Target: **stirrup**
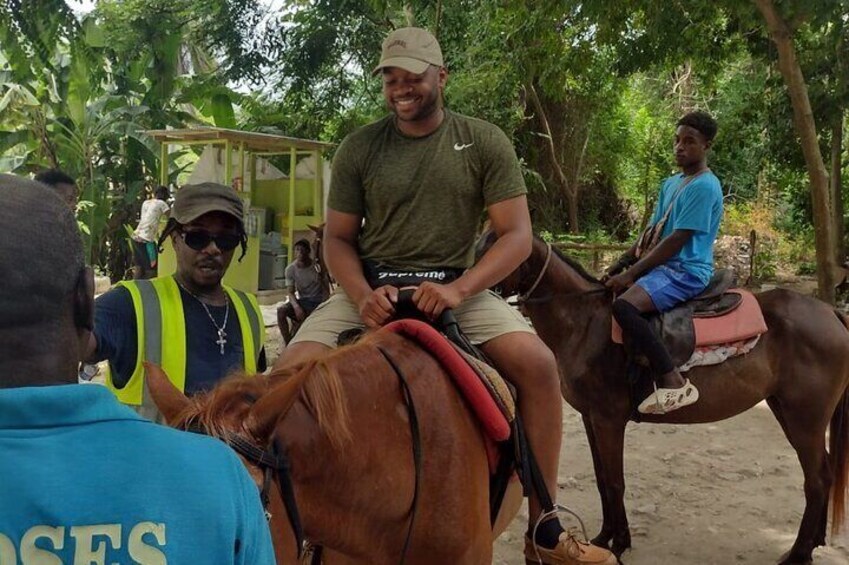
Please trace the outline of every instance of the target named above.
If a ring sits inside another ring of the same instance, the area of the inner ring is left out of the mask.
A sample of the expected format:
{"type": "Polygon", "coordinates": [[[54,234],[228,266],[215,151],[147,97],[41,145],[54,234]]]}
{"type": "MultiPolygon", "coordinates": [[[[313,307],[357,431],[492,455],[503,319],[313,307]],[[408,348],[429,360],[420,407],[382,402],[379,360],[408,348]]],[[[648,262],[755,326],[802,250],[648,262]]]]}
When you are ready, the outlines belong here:
{"type": "Polygon", "coordinates": [[[537,563],[541,564],[543,563],[536,540],[536,535],[538,528],[542,522],[551,517],[557,517],[558,512],[567,512],[576,518],[580,525],[584,540],[589,541],[585,525],[583,521],[579,515],[566,506],[555,503],[553,508],[546,512],[542,512],[538,518],[531,533],[531,543],[533,547],[537,562],[537,563]]]}

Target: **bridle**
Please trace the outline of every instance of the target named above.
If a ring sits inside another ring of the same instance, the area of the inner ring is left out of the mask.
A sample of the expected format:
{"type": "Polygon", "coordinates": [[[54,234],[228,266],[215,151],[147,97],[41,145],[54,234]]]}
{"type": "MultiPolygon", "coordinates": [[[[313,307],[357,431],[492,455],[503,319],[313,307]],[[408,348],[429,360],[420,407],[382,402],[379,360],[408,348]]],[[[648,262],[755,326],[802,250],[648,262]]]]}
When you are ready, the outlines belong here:
{"type": "Polygon", "coordinates": [[[543,266],[529,290],[524,293],[518,295],[517,300],[520,304],[527,302],[530,297],[537,288],[546,272],[551,260],[552,252],[552,245],[548,242],[546,242],[546,255],[543,266]]]}
{"type": "MultiPolygon", "coordinates": [[[[297,549],[297,556],[299,561],[304,551],[305,539],[302,524],[295,497],[291,474],[290,464],[284,450],[280,449],[275,439],[271,440],[268,448],[263,449],[242,435],[234,432],[227,432],[219,438],[231,448],[261,470],[263,474],[262,487],[258,490],[266,520],[270,523],[272,515],[269,509],[271,485],[275,473],[286,513],[296,541],[297,549]]],[[[206,435],[210,435],[205,427],[195,423],[186,428],[190,432],[206,435]]]]}
{"type": "MultiPolygon", "coordinates": [[[[271,484],[275,473],[284,507],[296,541],[298,561],[300,560],[308,543],[305,538],[303,527],[294,493],[290,464],[285,452],[273,436],[267,449],[263,449],[241,434],[233,432],[227,432],[218,437],[240,455],[263,471],[263,481],[259,493],[266,519],[270,523],[272,516],[269,509],[271,484]]],[[[408,530],[401,553],[400,564],[403,564],[410,546],[417,512],[422,470],[422,455],[421,438],[416,410],[408,380],[395,360],[382,347],[377,348],[398,378],[404,400],[407,405],[412,444],[412,454],[414,466],[414,491],[411,506],[408,530]]],[[[192,422],[185,429],[190,432],[206,435],[210,435],[208,430],[197,422],[192,422]]],[[[311,565],[321,564],[322,546],[313,546],[311,565]]]]}
{"type": "Polygon", "coordinates": [[[604,286],[580,292],[570,293],[558,293],[550,294],[541,297],[531,298],[532,295],[537,289],[549,267],[552,255],[552,244],[546,241],[546,256],[542,267],[535,279],[533,283],[526,292],[520,293],[517,297],[517,303],[520,305],[536,303],[541,303],[549,301],[556,296],[566,295],[581,296],[606,292],[609,290],[604,286]]]}
{"type": "Polygon", "coordinates": [[[316,235],[313,242],[312,248],[314,268],[316,272],[322,275],[325,269],[324,270],[323,260],[321,256],[323,251],[323,239],[321,235],[316,235]]]}

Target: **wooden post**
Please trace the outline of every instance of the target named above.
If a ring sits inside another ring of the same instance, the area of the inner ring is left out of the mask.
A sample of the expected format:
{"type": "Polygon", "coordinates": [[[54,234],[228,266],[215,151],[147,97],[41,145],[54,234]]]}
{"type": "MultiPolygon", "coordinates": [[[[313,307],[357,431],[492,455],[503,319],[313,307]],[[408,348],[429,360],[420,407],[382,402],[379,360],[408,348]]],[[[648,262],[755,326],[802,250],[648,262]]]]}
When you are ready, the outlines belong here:
{"type": "Polygon", "coordinates": [[[295,171],[297,164],[297,149],[293,146],[290,150],[290,162],[289,179],[290,183],[289,198],[289,208],[287,216],[288,220],[287,231],[287,260],[292,261],[294,257],[294,253],[292,247],[294,243],[294,227],[296,211],[295,210],[295,194],[296,184],[295,171]]]}
{"type": "Polygon", "coordinates": [[[318,149],[312,152],[316,165],[316,170],[314,180],[314,205],[313,216],[324,220],[323,213],[323,167],[322,154],[318,149]]]}
{"type": "Polygon", "coordinates": [[[224,160],[225,168],[225,176],[223,184],[228,186],[232,186],[232,154],[231,156],[232,147],[229,139],[225,141],[225,162],[224,160]]]}
{"type": "Polygon", "coordinates": [[[164,140],[161,142],[160,153],[160,158],[161,162],[160,169],[160,184],[167,187],[168,186],[169,172],[168,142],[164,140]]]}
{"type": "Polygon", "coordinates": [[[753,283],[754,279],[755,265],[755,261],[757,238],[756,230],[752,229],[749,234],[750,252],[749,271],[749,275],[746,281],[745,286],[749,286],[753,283]]]}

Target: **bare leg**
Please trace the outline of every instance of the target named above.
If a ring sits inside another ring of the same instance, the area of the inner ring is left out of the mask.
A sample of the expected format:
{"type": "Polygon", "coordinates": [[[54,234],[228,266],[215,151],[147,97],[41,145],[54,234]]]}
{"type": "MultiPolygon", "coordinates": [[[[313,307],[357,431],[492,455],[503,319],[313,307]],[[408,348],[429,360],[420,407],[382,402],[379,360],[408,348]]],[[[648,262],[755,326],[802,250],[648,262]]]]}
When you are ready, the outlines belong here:
{"type": "MultiPolygon", "coordinates": [[[[529,442],[539,463],[540,469],[553,501],[556,497],[562,425],[562,405],[557,367],[553,353],[535,334],[515,332],[500,336],[480,346],[492,360],[498,370],[517,388],[519,410],[524,421],[529,442]]],[[[533,527],[542,510],[537,496],[533,493],[529,500],[529,526],[533,527]]]]}
{"type": "Polygon", "coordinates": [[[288,344],[291,338],[289,331],[288,321],[285,310],[285,305],[277,309],[276,313],[278,329],[279,329],[283,342],[284,346],[288,344]]]}

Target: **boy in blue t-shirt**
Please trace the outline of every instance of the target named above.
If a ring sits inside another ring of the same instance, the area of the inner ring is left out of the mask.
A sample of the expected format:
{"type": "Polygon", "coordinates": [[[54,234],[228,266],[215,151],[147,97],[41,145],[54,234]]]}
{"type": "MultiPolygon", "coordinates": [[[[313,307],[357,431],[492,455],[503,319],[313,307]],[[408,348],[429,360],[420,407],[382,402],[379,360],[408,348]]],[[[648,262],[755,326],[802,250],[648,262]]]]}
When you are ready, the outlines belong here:
{"type": "Polygon", "coordinates": [[[700,294],[708,284],[713,273],[713,246],[723,212],[721,187],[718,178],[707,168],[706,157],[717,131],[717,123],[708,113],[696,111],[687,114],[678,121],[674,145],[676,161],[682,172],[666,179],[662,185],[651,224],[658,233],[656,237],[641,237],[605,275],[606,285],[616,291],[624,291],[613,303],[613,315],[638,352],[646,356],[659,382],[658,389],[637,407],[640,413],[667,413],[698,401],[698,390],[679,373],[663,343],[652,330],[643,315],[670,310],[675,306],[700,294]]]}

